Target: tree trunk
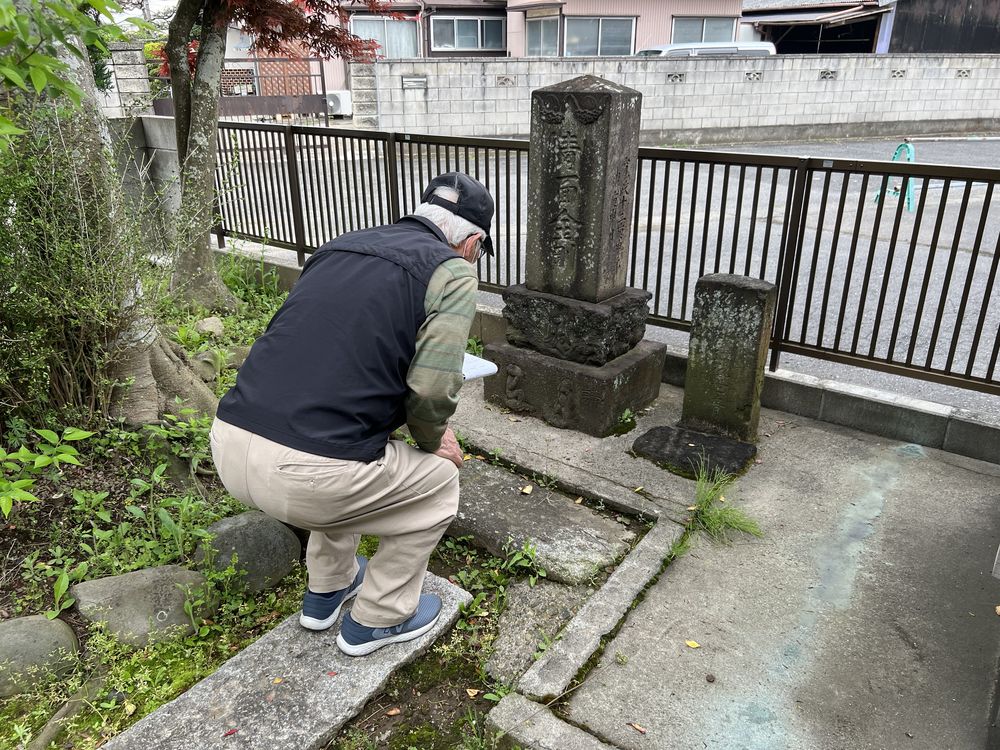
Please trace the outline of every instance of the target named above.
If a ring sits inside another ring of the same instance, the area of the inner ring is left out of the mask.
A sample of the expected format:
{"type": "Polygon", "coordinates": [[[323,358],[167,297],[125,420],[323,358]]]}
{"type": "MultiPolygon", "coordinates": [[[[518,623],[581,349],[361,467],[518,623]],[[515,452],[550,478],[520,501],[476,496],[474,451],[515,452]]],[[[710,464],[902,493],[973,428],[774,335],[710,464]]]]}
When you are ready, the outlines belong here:
{"type": "Polygon", "coordinates": [[[179,414],[183,409],[195,409],[199,414],[214,415],[218,402],[214,394],[196,374],[189,365],[183,348],[167,339],[153,327],[148,335],[134,342],[119,360],[115,378],[118,382],[129,383],[117,392],[111,416],[133,426],[154,423],[165,413],[179,414]]]}
{"type": "Polygon", "coordinates": [[[216,24],[222,7],[217,0],[211,0],[204,8],[197,66],[192,83],[187,63],[187,44],[195,14],[190,9],[196,4],[190,0],[180,5],[170,28],[167,47],[175,107],[175,123],[181,183],[181,204],[177,219],[177,257],[170,289],[182,300],[193,306],[230,312],[236,309],[236,300],[221,281],[215,267],[214,251],[210,247],[210,232],[214,215],[214,177],[216,164],[219,91],[226,44],[226,27],[216,24]]]}
{"type": "MultiPolygon", "coordinates": [[[[192,408],[203,414],[214,414],[217,404],[214,394],[200,379],[188,365],[183,349],[164,338],[151,319],[136,319],[117,343],[117,355],[111,374],[116,382],[129,384],[115,389],[109,408],[110,414],[135,426],[156,422],[165,411],[175,413],[184,408],[192,408]]],[[[63,58],[70,67],[73,79],[84,92],[81,105],[92,127],[86,129],[91,141],[80,144],[79,169],[87,169],[88,160],[107,158],[111,139],[107,121],[97,104],[96,91],[90,66],[67,53],[63,58]]],[[[142,296],[141,282],[137,278],[135,294],[138,299],[142,296]]],[[[107,221],[120,221],[121,217],[108,216],[107,221]]]]}

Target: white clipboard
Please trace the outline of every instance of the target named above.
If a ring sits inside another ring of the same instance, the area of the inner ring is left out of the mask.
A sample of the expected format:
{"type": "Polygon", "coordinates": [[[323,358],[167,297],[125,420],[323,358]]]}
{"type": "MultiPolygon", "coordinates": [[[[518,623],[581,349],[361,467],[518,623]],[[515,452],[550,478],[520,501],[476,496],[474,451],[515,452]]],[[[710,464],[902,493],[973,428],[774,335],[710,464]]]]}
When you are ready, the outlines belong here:
{"type": "Polygon", "coordinates": [[[467,353],[464,355],[463,372],[463,376],[465,380],[469,380],[487,377],[497,373],[498,369],[496,364],[488,360],[467,353]]]}

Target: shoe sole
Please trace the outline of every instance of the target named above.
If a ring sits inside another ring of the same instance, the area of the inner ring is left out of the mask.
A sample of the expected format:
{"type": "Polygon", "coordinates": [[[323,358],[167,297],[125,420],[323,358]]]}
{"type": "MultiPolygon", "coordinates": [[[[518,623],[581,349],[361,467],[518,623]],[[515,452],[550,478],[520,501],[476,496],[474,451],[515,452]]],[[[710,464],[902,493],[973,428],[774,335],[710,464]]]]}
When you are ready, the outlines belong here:
{"type": "Polygon", "coordinates": [[[416,639],[430,631],[437,622],[440,616],[440,611],[431,622],[415,630],[355,645],[347,643],[342,634],[338,634],[336,641],[337,645],[343,653],[353,657],[367,655],[385,646],[395,643],[405,642],[416,639]]]}
{"type": "Polygon", "coordinates": [[[321,620],[319,619],[307,616],[304,613],[300,614],[299,622],[302,627],[314,631],[321,631],[329,629],[336,621],[345,603],[346,603],[357,595],[360,588],[360,586],[345,596],[343,600],[337,607],[330,616],[321,620]]]}

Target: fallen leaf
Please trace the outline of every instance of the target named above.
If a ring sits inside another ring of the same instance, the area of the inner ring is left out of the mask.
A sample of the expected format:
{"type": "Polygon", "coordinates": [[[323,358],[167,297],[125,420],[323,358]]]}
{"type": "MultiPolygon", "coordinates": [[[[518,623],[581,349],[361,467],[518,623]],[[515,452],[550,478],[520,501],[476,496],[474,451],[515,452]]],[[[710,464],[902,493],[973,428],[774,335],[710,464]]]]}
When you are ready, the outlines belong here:
{"type": "Polygon", "coordinates": [[[685,643],[688,647],[692,649],[696,649],[701,647],[699,643],[693,640],[686,640],[685,643]]]}
{"type": "Polygon", "coordinates": [[[685,509],[688,511],[696,511],[698,508],[698,506],[694,505],[690,506],[689,506],[685,509]]]}
{"type": "Polygon", "coordinates": [[[397,707],[393,707],[388,710],[385,715],[390,717],[399,715],[401,713],[401,709],[397,707]]]}
{"type": "Polygon", "coordinates": [[[647,729],[639,724],[631,722],[626,725],[632,728],[639,733],[643,735],[647,733],[647,729]]]}
{"type": "Polygon", "coordinates": [[[136,706],[133,702],[126,701],[124,704],[124,709],[127,716],[131,716],[136,710],[136,706]]]}
{"type": "Polygon", "coordinates": [[[463,457],[463,461],[467,461],[472,459],[474,457],[470,454],[464,454],[463,457]]]}
{"type": "Polygon", "coordinates": [[[335,671],[329,671],[325,674],[327,674],[327,676],[333,677],[337,676],[338,673],[335,671]]]}
{"type": "Polygon", "coordinates": [[[638,486],[640,487],[636,487],[633,491],[637,493],[643,491],[644,487],[645,486],[638,486]]]}
{"type": "Polygon", "coordinates": [[[221,736],[226,737],[228,737],[233,735],[237,733],[238,729],[234,728],[227,731],[221,736]]]}
{"type": "Polygon", "coordinates": [[[468,694],[469,698],[475,698],[481,691],[477,689],[468,688],[467,687],[466,692],[468,694]]]}
{"type": "Polygon", "coordinates": [[[475,458],[481,460],[485,460],[485,456],[480,454],[477,454],[476,453],[475,458]]]}
{"type": "Polygon", "coordinates": [[[582,504],[583,500],[583,498],[582,497],[578,497],[575,501],[575,504],[582,504]]]}
{"type": "Polygon", "coordinates": [[[275,677],[273,681],[273,684],[279,684],[283,682],[283,678],[279,677],[275,677]]]}
{"type": "Polygon", "coordinates": [[[719,501],[722,502],[726,502],[726,500],[725,496],[720,496],[719,501]]]}
{"type": "Polygon", "coordinates": [[[527,485],[520,489],[522,494],[526,495],[530,495],[531,494],[533,490],[533,486],[531,485],[527,485]]]}

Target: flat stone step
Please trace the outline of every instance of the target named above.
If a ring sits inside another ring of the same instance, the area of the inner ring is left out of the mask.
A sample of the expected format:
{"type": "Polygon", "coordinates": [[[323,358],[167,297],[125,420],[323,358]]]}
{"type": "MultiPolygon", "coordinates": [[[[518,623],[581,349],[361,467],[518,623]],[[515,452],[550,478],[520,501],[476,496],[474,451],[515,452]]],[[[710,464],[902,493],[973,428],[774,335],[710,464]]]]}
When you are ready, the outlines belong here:
{"type": "Polygon", "coordinates": [[[439,594],[444,604],[440,620],[430,632],[415,641],[388,646],[368,656],[354,658],[343,655],[334,643],[340,623],[319,634],[299,627],[296,614],[222,665],[220,669],[103,746],[107,750],[233,750],[273,750],[280,748],[311,750],[324,747],[370,698],[381,690],[392,673],[427,650],[457,619],[460,604],[472,598],[464,590],[428,572],[423,592],[439,594]]]}
{"type": "Polygon", "coordinates": [[[461,491],[459,511],[448,532],[452,536],[470,535],[495,555],[502,555],[508,540],[518,549],[527,541],[535,546],[537,563],[546,570],[548,578],[573,585],[586,583],[598,572],[628,552],[634,534],[624,526],[559,493],[544,489],[505,469],[480,460],[468,460],[460,473],[461,491]],[[530,495],[521,492],[529,483],[533,486],[530,495]]]}

